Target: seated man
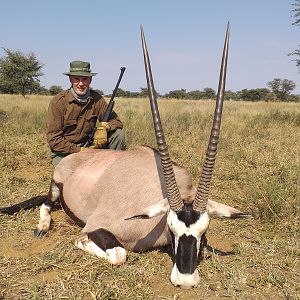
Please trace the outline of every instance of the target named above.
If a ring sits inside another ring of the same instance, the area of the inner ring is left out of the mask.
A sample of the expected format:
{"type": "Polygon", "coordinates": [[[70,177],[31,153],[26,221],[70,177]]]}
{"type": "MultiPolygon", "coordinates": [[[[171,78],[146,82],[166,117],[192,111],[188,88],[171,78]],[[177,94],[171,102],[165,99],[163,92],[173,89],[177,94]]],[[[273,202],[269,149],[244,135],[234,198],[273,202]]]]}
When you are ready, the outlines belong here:
{"type": "Polygon", "coordinates": [[[90,88],[92,77],[98,73],[92,73],[90,69],[90,63],[81,61],[74,61],[70,63],[70,71],[63,74],[68,76],[71,84],[70,88],[54,96],[49,105],[48,111],[47,138],[51,151],[52,164],[55,166],[67,155],[81,151],[88,147],[97,148],[106,148],[119,150],[124,149],[124,137],[123,124],[114,111],[110,114],[110,118],[108,122],[101,122],[103,116],[107,108],[107,104],[102,96],[98,93],[90,88]]]}

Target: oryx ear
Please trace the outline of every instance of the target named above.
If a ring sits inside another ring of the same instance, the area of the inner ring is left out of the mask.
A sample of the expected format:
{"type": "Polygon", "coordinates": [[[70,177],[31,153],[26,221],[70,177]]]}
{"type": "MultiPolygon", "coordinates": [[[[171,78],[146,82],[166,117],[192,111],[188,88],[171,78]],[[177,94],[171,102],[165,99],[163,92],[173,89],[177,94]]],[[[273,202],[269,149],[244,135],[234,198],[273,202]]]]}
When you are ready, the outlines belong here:
{"type": "Polygon", "coordinates": [[[254,218],[251,214],[242,212],[230,206],[223,204],[217,202],[212,200],[208,199],[207,207],[206,208],[207,212],[210,216],[214,216],[222,218],[226,218],[235,219],[239,218],[252,219],[254,218]]]}
{"type": "Polygon", "coordinates": [[[170,207],[169,208],[169,203],[167,199],[168,198],[165,198],[161,200],[157,202],[157,203],[146,208],[140,214],[124,219],[126,220],[143,219],[147,219],[152,218],[157,216],[162,215],[168,212],[170,207]]]}

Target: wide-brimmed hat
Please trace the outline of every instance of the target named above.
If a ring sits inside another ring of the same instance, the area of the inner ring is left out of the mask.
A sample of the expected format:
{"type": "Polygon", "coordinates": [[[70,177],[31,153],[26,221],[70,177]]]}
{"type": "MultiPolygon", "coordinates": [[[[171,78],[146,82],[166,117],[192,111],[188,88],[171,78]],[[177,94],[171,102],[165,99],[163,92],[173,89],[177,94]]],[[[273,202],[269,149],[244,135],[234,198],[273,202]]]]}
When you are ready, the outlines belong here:
{"type": "Polygon", "coordinates": [[[90,69],[90,64],[89,62],[79,61],[72,61],[70,64],[70,71],[62,74],[66,75],[71,76],[69,75],[82,76],[94,76],[98,73],[92,73],[90,69]]]}

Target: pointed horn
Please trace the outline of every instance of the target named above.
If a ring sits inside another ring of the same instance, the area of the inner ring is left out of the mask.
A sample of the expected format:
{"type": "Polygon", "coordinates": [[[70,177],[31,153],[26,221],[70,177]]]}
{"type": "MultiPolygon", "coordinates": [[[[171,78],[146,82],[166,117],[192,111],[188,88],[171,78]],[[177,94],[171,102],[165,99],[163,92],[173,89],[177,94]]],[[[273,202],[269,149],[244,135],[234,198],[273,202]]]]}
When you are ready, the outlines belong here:
{"type": "Polygon", "coordinates": [[[202,213],[206,211],[209,190],[210,188],[213,170],[217,152],[217,146],[219,139],[221,120],[223,105],[225,88],[226,74],[228,54],[229,36],[229,23],[228,21],[223,53],[219,81],[218,91],[212,128],[209,142],[204,163],[202,172],[200,178],[198,187],[193,205],[194,209],[199,211],[202,213]]]}
{"type": "Polygon", "coordinates": [[[162,126],[159,112],[157,103],[156,94],[153,81],[149,56],[146,43],[143,28],[141,25],[141,35],[143,51],[148,90],[149,97],[153,120],[157,143],[162,165],[165,182],[167,190],[167,196],[170,206],[172,210],[177,211],[181,210],[183,206],[178,187],[176,183],[175,176],[172,164],[165,139],[162,126]]]}

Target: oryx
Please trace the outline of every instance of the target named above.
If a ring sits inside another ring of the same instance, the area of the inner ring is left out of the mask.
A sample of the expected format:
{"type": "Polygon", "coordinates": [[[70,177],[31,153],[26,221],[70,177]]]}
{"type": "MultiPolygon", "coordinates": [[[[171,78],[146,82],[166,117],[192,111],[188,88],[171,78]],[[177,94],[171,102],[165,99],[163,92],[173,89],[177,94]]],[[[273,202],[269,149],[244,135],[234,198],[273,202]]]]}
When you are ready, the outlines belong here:
{"type": "Polygon", "coordinates": [[[216,157],[220,128],[225,86],[229,37],[229,25],[226,34],[223,52],[216,105],[212,128],[205,160],[197,190],[192,184],[192,179],[185,168],[179,166],[171,161],[165,139],[159,113],[145,37],[141,26],[141,36],[145,67],[150,103],[158,146],[158,151],[148,147],[139,147],[133,150],[122,151],[110,150],[90,150],[70,155],[63,159],[54,171],[47,201],[41,206],[39,223],[34,231],[35,236],[39,236],[49,230],[51,220],[50,213],[53,203],[59,199],[67,215],[83,228],[80,236],[75,243],[79,248],[99,257],[103,258],[116,265],[124,263],[126,259],[126,250],[143,251],[156,247],[172,244],[174,264],[171,274],[171,281],[174,285],[186,288],[197,286],[199,282],[197,266],[205,241],[205,234],[208,228],[211,215],[231,218],[252,217],[234,208],[208,199],[213,169],[216,157]]]}

